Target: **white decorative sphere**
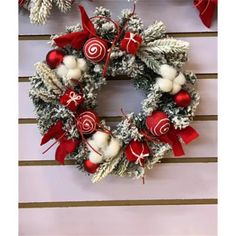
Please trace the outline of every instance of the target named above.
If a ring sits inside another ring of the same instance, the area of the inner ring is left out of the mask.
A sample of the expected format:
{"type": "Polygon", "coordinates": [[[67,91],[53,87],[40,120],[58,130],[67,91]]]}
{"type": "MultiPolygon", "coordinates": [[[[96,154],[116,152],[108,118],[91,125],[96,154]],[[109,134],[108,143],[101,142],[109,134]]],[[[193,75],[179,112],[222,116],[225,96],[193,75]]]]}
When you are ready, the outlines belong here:
{"type": "Polygon", "coordinates": [[[63,60],[63,62],[68,69],[74,69],[78,66],[77,65],[76,57],[71,55],[67,55],[69,56],[65,56],[63,60]]]}
{"type": "Polygon", "coordinates": [[[166,64],[162,65],[161,64],[159,71],[162,77],[165,79],[173,80],[177,75],[177,70],[171,66],[170,66],[166,64]]]}
{"type": "Polygon", "coordinates": [[[183,73],[180,72],[178,76],[174,79],[174,82],[180,84],[180,85],[184,85],[186,83],[186,79],[183,73]]]}
{"type": "Polygon", "coordinates": [[[111,139],[107,147],[104,151],[104,155],[105,159],[107,158],[111,158],[117,156],[120,150],[122,145],[119,139],[112,137],[111,138],[111,139]]]}
{"type": "Polygon", "coordinates": [[[61,64],[56,68],[56,72],[58,76],[62,78],[65,77],[66,77],[66,76],[68,72],[68,70],[65,65],[61,64]]]}
{"type": "Polygon", "coordinates": [[[110,135],[106,133],[101,131],[98,131],[94,133],[92,137],[94,144],[99,148],[103,149],[107,147],[108,143],[108,142],[110,135]]]}
{"type": "Polygon", "coordinates": [[[82,58],[78,59],[77,60],[77,66],[81,71],[86,72],[88,69],[87,62],[82,58]]]}
{"type": "Polygon", "coordinates": [[[171,80],[167,79],[160,78],[159,80],[158,78],[158,84],[160,88],[161,91],[166,92],[170,92],[172,90],[173,82],[171,80]]]}
{"type": "Polygon", "coordinates": [[[97,153],[93,151],[94,152],[90,152],[88,156],[88,158],[92,163],[97,164],[102,162],[103,160],[102,156],[97,153]]]}
{"type": "Polygon", "coordinates": [[[173,87],[170,93],[171,94],[173,95],[177,93],[181,90],[181,85],[179,83],[175,83],[174,81],[173,86],[173,87]]]}
{"type": "Polygon", "coordinates": [[[80,79],[81,77],[81,70],[77,68],[76,69],[72,69],[68,70],[67,77],[69,79],[80,79]]]}

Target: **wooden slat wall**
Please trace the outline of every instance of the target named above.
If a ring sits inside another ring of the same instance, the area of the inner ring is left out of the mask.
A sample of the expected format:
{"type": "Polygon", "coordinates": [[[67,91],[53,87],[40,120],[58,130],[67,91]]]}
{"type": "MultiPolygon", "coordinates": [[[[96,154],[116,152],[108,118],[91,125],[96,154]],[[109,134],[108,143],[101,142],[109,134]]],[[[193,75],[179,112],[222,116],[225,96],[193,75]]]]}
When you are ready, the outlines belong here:
{"type": "MultiPolygon", "coordinates": [[[[65,166],[58,165],[54,160],[55,147],[46,154],[42,155],[43,148],[39,146],[41,138],[35,122],[35,116],[32,105],[28,97],[29,84],[28,79],[34,72],[34,63],[44,59],[49,47],[47,43],[50,34],[63,31],[65,26],[76,24],[80,19],[80,15],[76,9],[65,15],[55,10],[46,25],[42,26],[30,25],[27,13],[19,15],[19,146],[19,197],[20,235],[35,236],[33,235],[48,236],[87,235],[91,236],[106,235],[128,236],[132,235],[149,236],[158,235],[183,236],[188,235],[201,236],[216,235],[217,193],[217,24],[216,19],[210,29],[204,27],[198,18],[198,14],[192,5],[192,1],[186,0],[139,0],[137,11],[144,20],[144,25],[149,25],[156,19],[161,20],[166,24],[169,34],[191,42],[191,49],[186,69],[194,71],[199,77],[198,85],[201,95],[201,102],[193,125],[201,134],[200,138],[189,145],[185,146],[186,155],[182,158],[176,158],[171,155],[164,159],[163,163],[148,172],[145,185],[135,180],[110,176],[102,182],[97,184],[92,184],[88,176],[77,171],[72,161],[67,161],[65,166]]],[[[127,112],[138,111],[143,97],[142,92],[135,90],[127,78],[122,81],[109,81],[107,86],[103,88],[98,100],[100,105],[97,110],[100,115],[106,117],[110,125],[115,125],[121,115],[120,107],[127,112]]],[[[121,9],[131,6],[126,0],[98,0],[94,1],[80,0],[75,2],[84,4],[90,15],[96,6],[102,5],[112,10],[114,18],[119,15],[121,9]]]]}

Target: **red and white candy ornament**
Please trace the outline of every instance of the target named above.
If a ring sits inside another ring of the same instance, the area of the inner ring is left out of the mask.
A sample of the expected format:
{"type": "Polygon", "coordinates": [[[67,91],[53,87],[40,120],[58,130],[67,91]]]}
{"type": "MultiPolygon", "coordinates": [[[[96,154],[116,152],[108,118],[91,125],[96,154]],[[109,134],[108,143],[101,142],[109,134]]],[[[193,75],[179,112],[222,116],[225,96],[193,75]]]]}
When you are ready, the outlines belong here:
{"type": "Polygon", "coordinates": [[[146,121],[146,126],[151,133],[155,136],[160,136],[167,133],[169,131],[170,127],[170,122],[168,117],[164,112],[158,111],[154,111],[151,115],[147,116],[146,121]]]}
{"type": "Polygon", "coordinates": [[[136,164],[140,164],[142,167],[144,163],[146,158],[150,155],[150,150],[146,142],[145,141],[131,140],[129,144],[127,145],[125,149],[125,153],[127,160],[131,162],[135,162],[136,164]]]}
{"type": "Polygon", "coordinates": [[[108,47],[107,43],[104,41],[96,37],[95,37],[86,41],[85,45],[84,43],[83,51],[86,58],[92,62],[97,63],[101,62],[102,61],[106,58],[108,47]]]}
{"type": "Polygon", "coordinates": [[[80,113],[77,118],[77,122],[76,125],[78,130],[83,134],[89,134],[93,133],[96,129],[99,122],[99,118],[96,114],[95,112],[91,111],[85,111],[81,113],[80,113]]]}

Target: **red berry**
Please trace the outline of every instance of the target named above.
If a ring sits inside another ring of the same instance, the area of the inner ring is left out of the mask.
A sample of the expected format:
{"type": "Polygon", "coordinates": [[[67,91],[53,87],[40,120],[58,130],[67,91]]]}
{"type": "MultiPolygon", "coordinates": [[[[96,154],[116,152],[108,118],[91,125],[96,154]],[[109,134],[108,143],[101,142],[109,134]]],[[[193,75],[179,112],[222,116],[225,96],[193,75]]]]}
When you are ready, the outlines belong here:
{"type": "Polygon", "coordinates": [[[63,51],[59,49],[54,49],[50,51],[49,51],[47,55],[46,56],[46,60],[47,64],[51,69],[55,69],[56,68],[62,63],[64,56],[65,55],[63,51]]]}
{"type": "Polygon", "coordinates": [[[91,162],[91,161],[87,159],[87,160],[84,161],[84,167],[86,171],[92,174],[94,174],[99,166],[101,164],[96,164],[91,162]]]}
{"type": "Polygon", "coordinates": [[[177,94],[175,94],[174,98],[173,98],[176,104],[180,107],[181,107],[185,108],[189,106],[191,102],[191,98],[190,94],[186,91],[184,90],[179,91],[177,94]]]}

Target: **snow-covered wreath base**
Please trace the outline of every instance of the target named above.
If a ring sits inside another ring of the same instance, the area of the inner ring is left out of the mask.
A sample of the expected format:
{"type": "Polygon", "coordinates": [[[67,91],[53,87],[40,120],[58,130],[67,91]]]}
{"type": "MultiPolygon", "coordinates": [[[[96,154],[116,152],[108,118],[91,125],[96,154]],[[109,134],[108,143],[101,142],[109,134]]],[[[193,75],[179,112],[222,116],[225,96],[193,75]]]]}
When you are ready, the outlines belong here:
{"type": "Polygon", "coordinates": [[[175,156],[183,156],[182,142],[187,144],[196,138],[198,134],[190,125],[199,102],[199,95],[193,87],[197,77],[192,73],[183,72],[182,68],[187,59],[189,43],[166,36],[166,28],[162,22],[157,22],[145,29],[141,20],[133,11],[123,10],[118,23],[112,20],[110,11],[102,7],[96,8],[94,17],[89,18],[84,8],[80,6],[82,23],[75,26],[68,27],[65,33],[51,36],[51,44],[53,48],[47,55],[45,61],[36,64],[36,75],[31,78],[31,85],[30,96],[33,101],[37,115],[39,128],[43,136],[41,146],[55,138],[57,145],[55,159],[63,164],[65,159],[71,159],[76,160],[79,169],[92,175],[92,181],[96,182],[108,175],[143,177],[146,169],[150,169],[163,158],[168,151],[173,151],[175,156]],[[124,114],[123,120],[112,130],[95,112],[97,92],[106,82],[106,78],[119,76],[126,75],[132,79],[136,88],[141,89],[147,94],[141,105],[141,111],[137,114],[124,114]]]}

